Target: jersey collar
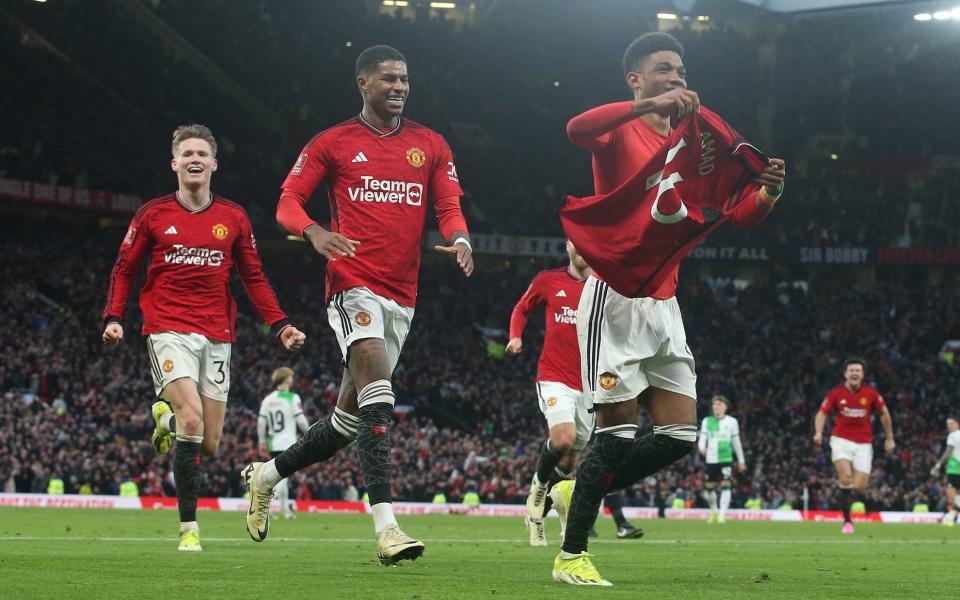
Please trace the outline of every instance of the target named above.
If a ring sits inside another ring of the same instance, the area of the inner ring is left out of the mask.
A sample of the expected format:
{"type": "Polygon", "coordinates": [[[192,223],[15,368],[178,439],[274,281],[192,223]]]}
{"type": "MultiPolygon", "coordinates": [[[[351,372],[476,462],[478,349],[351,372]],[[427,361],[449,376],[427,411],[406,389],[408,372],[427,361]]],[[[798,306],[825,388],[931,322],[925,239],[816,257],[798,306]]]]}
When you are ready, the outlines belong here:
{"type": "Polygon", "coordinates": [[[363,117],[362,113],[360,113],[357,118],[359,123],[361,124],[374,134],[381,138],[391,137],[399,133],[402,126],[403,120],[402,116],[398,118],[398,123],[395,128],[387,132],[382,132],[381,130],[370,123],[363,117]]]}
{"type": "Polygon", "coordinates": [[[176,201],[179,206],[189,213],[194,214],[200,213],[205,211],[211,207],[213,203],[215,196],[211,191],[209,201],[203,206],[201,208],[195,209],[189,207],[181,200],[180,196],[179,191],[175,191],[174,196],[176,201]]]}

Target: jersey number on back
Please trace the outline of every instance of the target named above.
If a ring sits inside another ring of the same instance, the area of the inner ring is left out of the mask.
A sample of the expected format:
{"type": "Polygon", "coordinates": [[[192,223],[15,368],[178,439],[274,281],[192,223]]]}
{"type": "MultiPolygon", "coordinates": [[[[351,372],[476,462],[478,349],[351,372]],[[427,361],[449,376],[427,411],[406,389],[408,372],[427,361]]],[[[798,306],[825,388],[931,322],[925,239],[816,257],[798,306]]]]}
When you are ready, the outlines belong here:
{"type": "Polygon", "coordinates": [[[274,413],[268,413],[268,416],[270,424],[270,428],[274,434],[282,432],[285,424],[284,415],[282,411],[279,410],[274,413]]]}

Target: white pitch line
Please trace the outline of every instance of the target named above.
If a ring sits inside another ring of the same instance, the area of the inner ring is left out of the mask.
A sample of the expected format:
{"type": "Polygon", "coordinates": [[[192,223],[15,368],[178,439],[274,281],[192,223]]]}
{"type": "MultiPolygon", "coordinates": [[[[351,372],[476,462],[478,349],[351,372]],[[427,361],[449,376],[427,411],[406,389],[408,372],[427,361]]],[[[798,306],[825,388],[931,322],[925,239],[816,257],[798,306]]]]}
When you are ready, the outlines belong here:
{"type": "MultiPolygon", "coordinates": [[[[773,545],[960,545],[960,540],[825,540],[772,539],[768,540],[744,540],[660,539],[645,539],[636,541],[637,544],[690,545],[719,545],[726,546],[773,545]]],[[[0,536],[0,542],[10,541],[53,542],[69,541],[92,542],[164,542],[177,541],[179,537],[122,537],[100,536],[0,536]]],[[[527,544],[526,538],[494,538],[474,539],[452,538],[429,538],[422,540],[428,543],[485,544],[527,544]]],[[[270,542],[317,543],[373,543],[373,538],[306,538],[281,537],[270,538],[270,542]]],[[[253,542],[240,537],[204,537],[203,542],[250,544],[253,542]]],[[[590,540],[590,544],[630,544],[622,540],[590,540]]]]}

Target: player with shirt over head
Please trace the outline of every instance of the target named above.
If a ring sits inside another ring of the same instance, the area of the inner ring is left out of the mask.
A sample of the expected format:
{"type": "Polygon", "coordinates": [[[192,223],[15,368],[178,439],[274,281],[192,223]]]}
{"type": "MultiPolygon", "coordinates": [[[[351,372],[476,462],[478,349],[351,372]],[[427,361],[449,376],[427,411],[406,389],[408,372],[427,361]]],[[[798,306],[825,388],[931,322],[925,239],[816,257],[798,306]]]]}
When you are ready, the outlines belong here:
{"type": "Polygon", "coordinates": [[[736,456],[738,469],[741,473],[746,471],[745,457],[740,437],[739,421],[728,414],[729,401],[725,396],[717,394],[712,399],[712,416],[706,417],[702,420],[698,444],[699,452],[705,459],[707,465],[705,486],[707,498],[711,511],[708,522],[725,523],[725,516],[731,501],[731,486],[734,454],[736,456]],[[719,484],[720,489],[719,508],[716,488],[719,484]]]}
{"type": "MultiPolygon", "coordinates": [[[[646,297],[625,297],[607,285],[593,263],[594,273],[587,279],[578,309],[578,332],[585,388],[596,409],[597,427],[579,462],[577,481],[569,500],[569,511],[562,551],[554,560],[553,580],[574,585],[613,585],[601,577],[587,554],[587,538],[604,494],[630,485],[691,453],[696,443],[696,374],[676,297],[679,262],[674,268],[657,270],[648,287],[655,290],[646,297]],[[645,409],[653,425],[653,433],[636,438],[639,406],[645,409]]],[[[656,32],[642,35],[629,45],[622,60],[625,79],[634,99],[595,107],[571,119],[566,129],[571,142],[591,152],[596,195],[608,195],[642,171],[672,134],[671,119],[679,122],[701,110],[699,96],[687,87],[682,45],[669,34],[656,32]]],[[[772,158],[752,182],[758,187],[740,202],[726,219],[738,227],[759,225],[782,194],[786,163],[772,158]]],[[[650,233],[660,237],[646,241],[656,248],[681,248],[695,232],[685,211],[666,216],[651,212],[646,218],[656,222],[650,233]]],[[[645,247],[638,251],[650,265],[662,264],[663,258],[645,247]]],[[[599,228],[610,224],[597,222],[599,228]]],[[[641,257],[629,256],[635,262],[641,257]]]]}
{"type": "Polygon", "coordinates": [[[960,424],[957,419],[951,417],[946,420],[946,425],[948,433],[943,454],[931,470],[931,475],[938,477],[942,466],[946,463],[947,486],[946,491],[946,510],[940,522],[946,526],[954,526],[956,522],[957,512],[960,508],[960,495],[958,491],[960,487],[960,424]]]}
{"type": "MultiPolygon", "coordinates": [[[[291,391],[294,373],[290,367],[280,367],[274,371],[271,377],[275,389],[262,400],[258,416],[257,428],[259,454],[274,458],[296,442],[298,438],[298,431],[307,432],[309,424],[303,412],[301,399],[299,395],[291,391]]],[[[289,489],[286,477],[273,489],[281,505],[284,518],[289,519],[294,517],[289,499],[289,489]]]]}
{"type": "Polygon", "coordinates": [[[892,453],[895,447],[891,415],[883,398],[876,389],[863,383],[867,363],[862,358],[849,358],[844,363],[844,383],[838,385],[828,392],[815,416],[815,433],[813,441],[818,448],[822,445],[824,428],[827,417],[832,411],[837,413],[830,439],[831,456],[837,472],[840,501],[844,522],[841,533],[854,534],[854,528],[851,517],[851,506],[856,499],[865,503],[865,492],[872,466],[873,449],[872,412],[879,412],[885,435],[884,448],[887,453],[892,453]]]}
{"type": "MultiPolygon", "coordinates": [[[[524,521],[528,530],[530,546],[547,546],[543,521],[552,503],[548,492],[556,484],[571,476],[578,457],[593,431],[595,421],[591,404],[582,391],[579,350],[576,337],[576,310],[585,281],[592,270],[568,240],[566,246],[569,262],[567,266],[543,271],[537,274],[512,311],[506,352],[513,356],[523,351],[522,334],[530,314],[541,305],[546,309],[546,331],[538,367],[536,385],[540,408],[548,424],[549,436],[543,445],[526,504],[528,513],[524,521]]],[[[625,519],[618,490],[604,498],[617,526],[617,536],[621,538],[641,538],[644,530],[636,528],[625,519]]]]}
{"type": "Polygon", "coordinates": [[[133,279],[145,258],[150,259],[140,301],[151,371],[158,402],[151,407],[156,426],[152,440],[157,452],[168,453],[173,436],[177,437],[173,468],[180,519],[180,551],[201,551],[196,513],[201,481],[200,456],[215,456],[220,443],[230,383],[231,344],[236,340],[236,303],[230,293],[230,271],[234,265],[255,308],[289,351],[302,347],[306,336],[289,324],[262,269],[250,221],[243,207],[211,192],[211,177],[218,167],[215,138],[207,127],[194,124],[177,128],[173,133],[171,169],[178,177],[178,191],[146,202],[133,217],[112,270],[103,316],[105,324],[102,336],[104,344],[116,345],[124,338],[123,317],[133,279]]]}
{"type": "Polygon", "coordinates": [[[474,269],[467,225],[460,209],[461,189],[452,153],[443,137],[424,126],[401,116],[410,90],[406,60],[400,52],[388,46],[372,46],[361,53],[356,62],[356,82],[364,102],[361,113],[316,135],[304,148],[282,186],[276,220],[292,233],[304,237],[328,262],[325,276],[327,313],[345,361],[339,399],[331,417],[312,426],[302,439],[272,461],[248,465],[242,472],[253,499],[246,519],[248,532],[256,542],[267,538],[272,489],[280,480],[305,467],[328,459],[355,439],[373,519],[380,560],[385,565],[422,556],[424,545],[401,530],[392,511],[390,426],[395,399],[391,379],[415,311],[421,245],[428,200],[433,202],[440,231],[449,244],[434,249],[451,256],[468,277],[474,269]],[[319,226],[304,210],[310,197],[323,180],[331,184],[331,231],[319,226]]]}

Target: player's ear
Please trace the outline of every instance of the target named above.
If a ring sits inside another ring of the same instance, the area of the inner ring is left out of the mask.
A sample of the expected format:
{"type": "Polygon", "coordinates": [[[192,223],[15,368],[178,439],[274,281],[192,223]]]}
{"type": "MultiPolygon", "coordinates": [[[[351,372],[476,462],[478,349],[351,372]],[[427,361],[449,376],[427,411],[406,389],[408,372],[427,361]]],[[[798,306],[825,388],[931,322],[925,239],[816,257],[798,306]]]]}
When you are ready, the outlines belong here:
{"type": "Polygon", "coordinates": [[[171,159],[171,169],[173,172],[177,172],[177,163],[176,158],[172,158],[174,159],[171,159]]]}
{"type": "Polygon", "coordinates": [[[638,89],[642,86],[643,76],[635,71],[632,71],[627,74],[626,78],[626,82],[628,86],[632,89],[638,89]]]}
{"type": "Polygon", "coordinates": [[[218,161],[215,159],[213,159],[211,171],[214,172],[216,172],[218,168],[218,161]]]}

